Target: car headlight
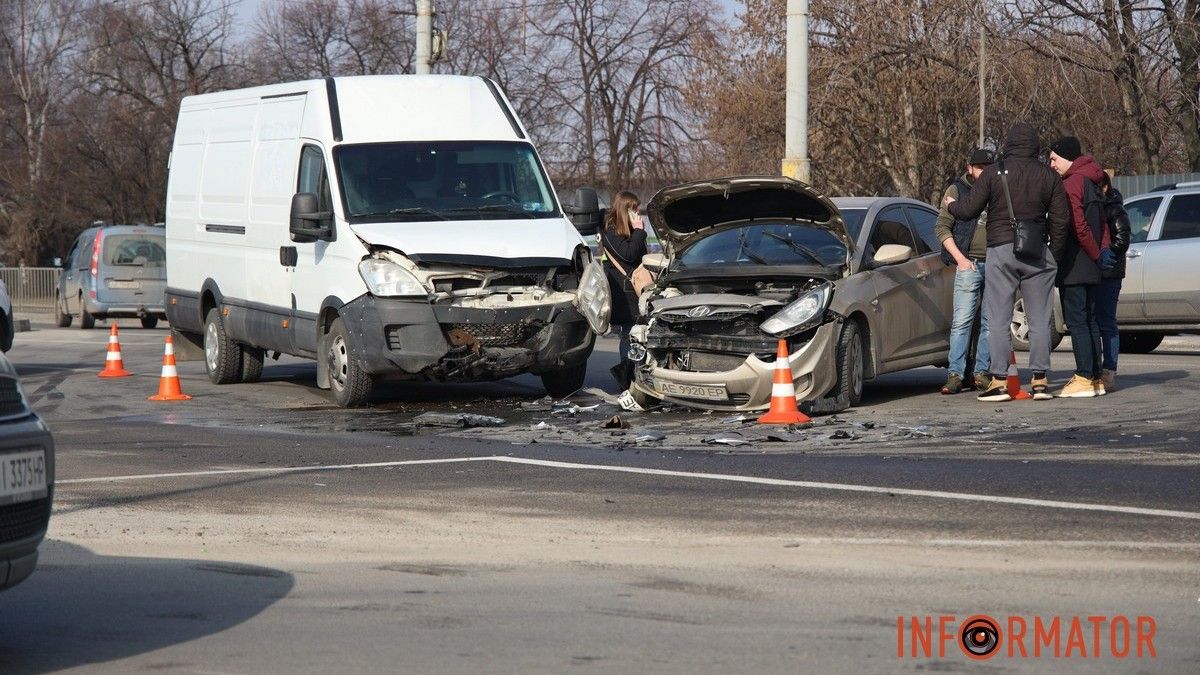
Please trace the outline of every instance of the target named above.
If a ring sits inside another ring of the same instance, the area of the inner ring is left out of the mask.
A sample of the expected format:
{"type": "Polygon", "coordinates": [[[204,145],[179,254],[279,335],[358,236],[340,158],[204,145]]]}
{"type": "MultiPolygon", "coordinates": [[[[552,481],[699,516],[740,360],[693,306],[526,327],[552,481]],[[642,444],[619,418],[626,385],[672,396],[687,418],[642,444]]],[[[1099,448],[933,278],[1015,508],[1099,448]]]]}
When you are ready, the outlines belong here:
{"type": "Polygon", "coordinates": [[[576,297],[576,306],[588,322],[593,331],[599,334],[607,334],[610,325],[612,298],[607,278],[602,267],[598,261],[593,260],[585,268],[581,277],[576,297]]]}
{"type": "Polygon", "coordinates": [[[371,294],[377,297],[428,297],[428,291],[410,271],[391,261],[375,258],[369,258],[359,263],[359,271],[371,294]]]}
{"type": "Polygon", "coordinates": [[[800,332],[819,324],[829,303],[832,293],[832,284],[826,283],[809,291],[793,302],[785,307],[759,326],[763,332],[780,337],[800,332]]]}

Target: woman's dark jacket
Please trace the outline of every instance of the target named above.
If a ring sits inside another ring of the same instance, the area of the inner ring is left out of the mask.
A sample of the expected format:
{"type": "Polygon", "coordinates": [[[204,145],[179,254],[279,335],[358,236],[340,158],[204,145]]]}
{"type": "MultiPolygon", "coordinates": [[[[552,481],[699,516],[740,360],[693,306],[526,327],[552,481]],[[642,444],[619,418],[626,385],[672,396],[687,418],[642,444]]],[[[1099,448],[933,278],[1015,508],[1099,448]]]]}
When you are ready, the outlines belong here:
{"type": "Polygon", "coordinates": [[[1123,195],[1114,187],[1110,187],[1107,195],[1104,201],[1104,205],[1111,242],[1110,249],[1116,257],[1117,261],[1113,269],[1102,274],[1103,278],[1110,279],[1124,279],[1126,272],[1126,256],[1131,240],[1131,223],[1127,213],[1123,206],[1123,195]]]}
{"type": "Polygon", "coordinates": [[[615,325],[629,325],[635,323],[638,316],[638,300],[628,276],[640,264],[643,257],[647,252],[647,235],[643,229],[633,229],[627,240],[606,227],[601,230],[600,239],[602,246],[601,253],[605,256],[604,267],[613,296],[611,322],[615,325]],[[625,273],[618,271],[608,258],[615,257],[625,273]]]}

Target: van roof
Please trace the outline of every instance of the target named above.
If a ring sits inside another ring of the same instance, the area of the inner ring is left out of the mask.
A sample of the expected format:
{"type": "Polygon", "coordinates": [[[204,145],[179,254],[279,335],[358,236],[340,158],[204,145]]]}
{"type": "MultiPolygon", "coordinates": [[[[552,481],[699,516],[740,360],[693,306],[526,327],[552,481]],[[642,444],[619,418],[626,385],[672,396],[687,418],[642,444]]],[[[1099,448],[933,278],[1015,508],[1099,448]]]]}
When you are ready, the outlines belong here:
{"type": "MultiPolygon", "coordinates": [[[[322,122],[315,131],[328,142],[363,143],[438,140],[525,140],[527,135],[498,86],[484,77],[453,75],[371,75],[330,78],[278,84],[185,97],[180,110],[210,107],[241,100],[303,96],[318,103],[320,109],[306,112],[318,112],[322,122]]],[[[315,132],[310,127],[305,136],[315,132]]]]}

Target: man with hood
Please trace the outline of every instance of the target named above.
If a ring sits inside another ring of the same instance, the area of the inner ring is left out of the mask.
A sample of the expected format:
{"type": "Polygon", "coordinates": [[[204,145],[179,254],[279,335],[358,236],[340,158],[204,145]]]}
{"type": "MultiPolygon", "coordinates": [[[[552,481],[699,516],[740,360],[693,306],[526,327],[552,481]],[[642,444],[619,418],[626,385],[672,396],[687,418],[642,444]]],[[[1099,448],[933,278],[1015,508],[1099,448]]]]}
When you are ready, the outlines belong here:
{"type": "Polygon", "coordinates": [[[954,220],[967,220],[978,217],[986,208],[987,278],[984,290],[984,303],[988,318],[991,381],[977,398],[982,401],[1006,401],[1011,399],[1006,386],[1007,360],[1003,355],[1012,351],[1009,327],[1018,288],[1022,296],[1030,327],[1029,365],[1032,370],[1031,389],[1036,400],[1052,399],[1046,374],[1050,367],[1051,305],[1057,268],[1056,262],[1064,253],[1071,212],[1061,178],[1038,159],[1039,143],[1037,133],[1029,124],[1017,123],[1010,129],[1003,145],[1002,159],[983,171],[966,197],[958,200],[947,197],[942,202],[954,220]],[[1018,257],[1014,251],[1014,220],[1046,222],[1050,245],[1035,259],[1018,257]],[[1012,204],[1011,213],[1006,198],[1005,181],[1012,204]]]}
{"type": "Polygon", "coordinates": [[[1096,292],[1101,280],[1101,252],[1111,246],[1104,215],[1101,188],[1105,173],[1092,156],[1082,154],[1080,140],[1068,135],[1051,143],[1049,156],[1051,168],[1060,175],[1070,204],[1071,226],[1064,254],[1059,260],[1058,280],[1064,320],[1070,333],[1076,366],[1074,376],[1056,396],[1080,398],[1104,395],[1106,391],[1101,379],[1101,339],[1096,314],[1096,292]]]}

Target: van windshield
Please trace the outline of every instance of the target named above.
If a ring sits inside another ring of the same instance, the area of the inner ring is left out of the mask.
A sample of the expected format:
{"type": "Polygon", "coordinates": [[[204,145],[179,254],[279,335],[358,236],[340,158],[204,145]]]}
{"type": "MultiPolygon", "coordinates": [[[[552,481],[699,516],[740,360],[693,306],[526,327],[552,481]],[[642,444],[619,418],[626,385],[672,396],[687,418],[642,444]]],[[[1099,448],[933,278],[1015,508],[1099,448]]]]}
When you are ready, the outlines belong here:
{"type": "Polygon", "coordinates": [[[136,234],[115,234],[103,237],[103,260],[107,265],[144,266],[160,267],[165,265],[165,237],[158,237],[136,234]]]}
{"type": "Polygon", "coordinates": [[[334,156],[348,219],[351,223],[412,220],[469,220],[555,217],[559,215],[547,180],[531,145],[516,142],[432,141],[376,144],[343,145],[334,149],[334,156]]]}

